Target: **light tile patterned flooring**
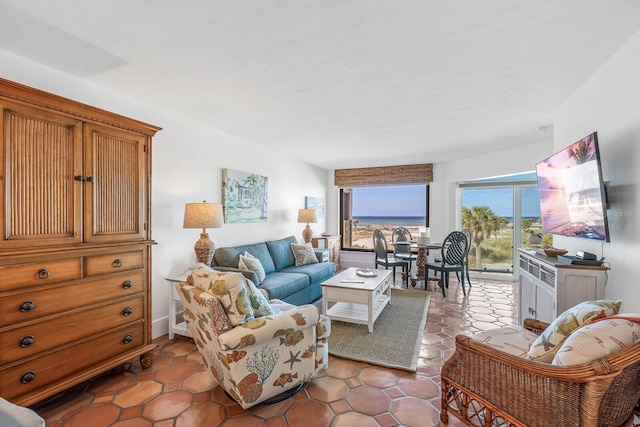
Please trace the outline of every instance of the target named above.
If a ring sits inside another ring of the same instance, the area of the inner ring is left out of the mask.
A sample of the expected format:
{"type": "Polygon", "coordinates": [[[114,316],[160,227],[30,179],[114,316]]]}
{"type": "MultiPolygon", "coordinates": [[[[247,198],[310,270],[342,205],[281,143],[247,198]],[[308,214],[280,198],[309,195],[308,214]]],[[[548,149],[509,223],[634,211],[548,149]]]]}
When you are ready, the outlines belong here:
{"type": "MultiPolygon", "coordinates": [[[[471,290],[465,298],[458,283],[453,279],[445,299],[438,287],[431,283],[427,288],[432,291],[417,373],[390,369],[331,356],[327,373],[307,385],[292,397],[276,404],[254,407],[246,411],[229,399],[203,368],[200,356],[191,339],[179,336],[171,341],[166,335],[156,340],[159,345],[152,368],[144,371],[136,360],[97,378],[72,388],[63,394],[32,406],[46,421],[48,427],[97,427],[106,426],[129,427],[252,426],[271,427],[298,426],[310,427],[383,426],[439,426],[440,392],[439,372],[444,361],[452,354],[457,334],[468,334],[517,322],[516,296],[517,288],[513,282],[473,281],[471,290]]],[[[455,417],[449,416],[449,427],[462,425],[455,417]]],[[[398,277],[395,286],[402,286],[398,277]]]]}

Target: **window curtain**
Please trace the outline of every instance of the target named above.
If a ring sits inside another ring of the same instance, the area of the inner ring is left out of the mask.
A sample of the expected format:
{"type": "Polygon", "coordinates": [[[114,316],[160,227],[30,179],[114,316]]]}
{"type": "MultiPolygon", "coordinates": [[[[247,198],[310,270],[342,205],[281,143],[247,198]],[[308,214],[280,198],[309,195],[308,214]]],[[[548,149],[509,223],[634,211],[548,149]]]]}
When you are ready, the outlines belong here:
{"type": "Polygon", "coordinates": [[[344,169],[334,170],[334,184],[339,187],[347,187],[392,184],[410,184],[429,183],[433,181],[433,164],[427,164],[406,165],[396,166],[344,169]]]}

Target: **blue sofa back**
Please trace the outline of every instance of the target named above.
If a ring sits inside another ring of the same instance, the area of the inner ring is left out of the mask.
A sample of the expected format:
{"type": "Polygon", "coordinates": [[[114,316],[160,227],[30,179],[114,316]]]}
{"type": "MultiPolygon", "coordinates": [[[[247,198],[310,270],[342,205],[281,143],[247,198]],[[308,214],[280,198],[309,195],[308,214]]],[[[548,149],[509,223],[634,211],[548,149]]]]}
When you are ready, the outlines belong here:
{"type": "Polygon", "coordinates": [[[240,256],[246,251],[258,259],[267,274],[287,268],[295,265],[295,260],[291,246],[292,243],[297,244],[297,240],[293,235],[285,238],[270,241],[238,246],[216,248],[212,262],[212,266],[232,267],[237,269],[240,256]]]}

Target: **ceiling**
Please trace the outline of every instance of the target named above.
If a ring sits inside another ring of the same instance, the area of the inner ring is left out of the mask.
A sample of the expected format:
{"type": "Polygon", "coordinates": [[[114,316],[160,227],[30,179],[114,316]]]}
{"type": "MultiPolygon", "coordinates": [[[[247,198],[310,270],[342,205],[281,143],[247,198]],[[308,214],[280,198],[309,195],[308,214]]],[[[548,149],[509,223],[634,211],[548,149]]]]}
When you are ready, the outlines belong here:
{"type": "Polygon", "coordinates": [[[253,0],[0,0],[0,48],[133,98],[198,121],[209,127],[291,155],[325,169],[441,162],[551,137],[553,112],[640,28],[640,2],[633,0],[253,0]]]}

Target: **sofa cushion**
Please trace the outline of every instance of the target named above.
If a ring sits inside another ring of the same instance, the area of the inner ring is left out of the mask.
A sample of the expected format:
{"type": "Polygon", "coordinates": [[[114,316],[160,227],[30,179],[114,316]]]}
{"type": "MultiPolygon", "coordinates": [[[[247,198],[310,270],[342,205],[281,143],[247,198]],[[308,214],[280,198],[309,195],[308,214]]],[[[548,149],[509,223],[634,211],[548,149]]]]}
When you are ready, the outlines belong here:
{"type": "Polygon", "coordinates": [[[222,304],[231,324],[235,326],[242,324],[254,318],[254,312],[249,297],[249,292],[246,286],[247,279],[240,273],[220,272],[214,270],[209,267],[198,267],[191,272],[187,279],[187,283],[191,284],[198,289],[209,292],[215,296],[222,304]]]}
{"type": "Polygon", "coordinates": [[[611,355],[637,342],[640,337],[640,315],[621,315],[596,320],[595,322],[585,325],[573,332],[564,342],[552,361],[553,365],[567,366],[587,363],[597,359],[611,355]]]}
{"type": "Polygon", "coordinates": [[[559,315],[541,334],[536,340],[529,351],[529,358],[543,362],[550,363],[566,338],[575,330],[586,323],[596,319],[617,314],[622,301],[597,300],[595,301],[586,301],[578,304],[559,315]]]}
{"type": "Polygon", "coordinates": [[[275,272],[266,276],[265,280],[260,287],[268,292],[269,296],[269,299],[279,299],[283,300],[294,293],[311,285],[309,275],[305,274],[288,272],[275,272]]]}
{"type": "Polygon", "coordinates": [[[255,272],[258,280],[258,284],[264,280],[266,274],[264,269],[259,259],[258,259],[252,255],[246,250],[245,253],[239,256],[238,268],[244,270],[249,270],[255,272]]]}
{"type": "Polygon", "coordinates": [[[295,263],[296,266],[318,263],[318,258],[311,244],[295,244],[291,243],[291,248],[294,255],[295,263]]]}
{"type": "Polygon", "coordinates": [[[255,244],[226,247],[217,248],[214,253],[214,260],[217,265],[237,268],[241,254],[247,252],[249,253],[259,260],[266,274],[268,274],[276,270],[273,260],[265,242],[255,243],[255,244]]]}
{"type": "Polygon", "coordinates": [[[327,263],[322,263],[308,264],[300,266],[293,266],[286,268],[281,271],[283,273],[298,273],[305,274],[309,276],[312,283],[320,283],[332,277],[335,273],[335,264],[326,262],[327,263]]]}
{"type": "Polygon", "coordinates": [[[275,266],[275,270],[279,271],[287,267],[295,265],[295,261],[293,253],[291,249],[291,244],[297,244],[297,239],[293,236],[289,236],[289,237],[277,240],[269,241],[266,242],[267,247],[275,266]]]}

